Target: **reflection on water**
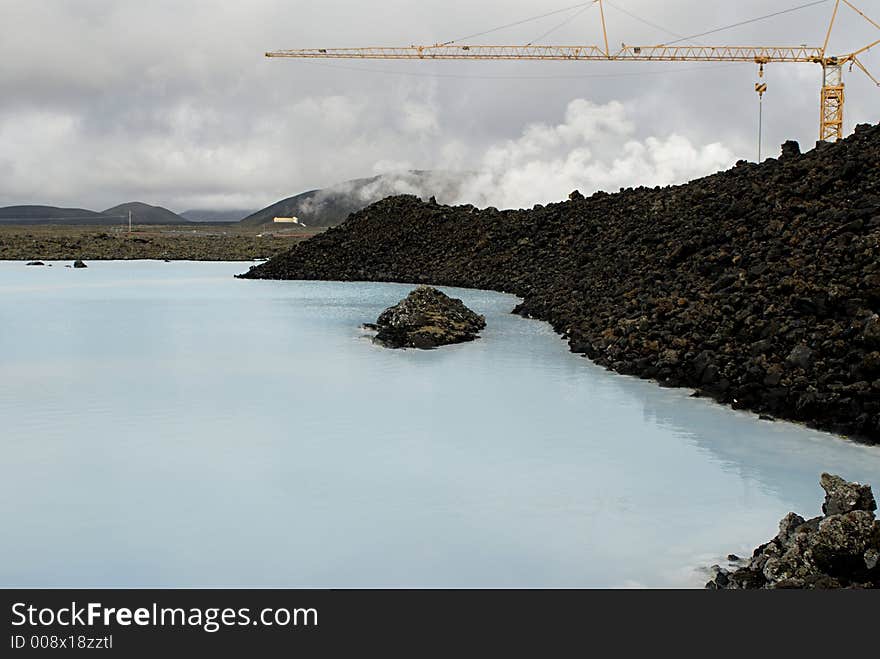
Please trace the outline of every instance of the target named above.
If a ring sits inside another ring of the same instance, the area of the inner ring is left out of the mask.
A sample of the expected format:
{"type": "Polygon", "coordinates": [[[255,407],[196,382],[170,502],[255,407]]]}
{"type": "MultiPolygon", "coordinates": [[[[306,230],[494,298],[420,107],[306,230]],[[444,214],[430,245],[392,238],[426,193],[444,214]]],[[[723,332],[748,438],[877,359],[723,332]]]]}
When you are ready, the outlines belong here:
{"type": "Polygon", "coordinates": [[[611,374],[572,354],[547,325],[510,315],[514,297],[481,291],[445,289],[488,318],[481,341],[432,351],[388,351],[372,345],[357,327],[406,294],[408,285],[239,281],[231,277],[246,266],[226,263],[93,262],[87,270],[29,267],[0,261],[0,416],[3,420],[0,479],[0,585],[17,586],[690,586],[704,578],[694,568],[732,552],[744,553],[773,534],[778,519],[787,512],[818,513],[818,473],[827,469],[851,478],[880,484],[880,451],[786,424],[771,424],[640,380],[611,374]]]}

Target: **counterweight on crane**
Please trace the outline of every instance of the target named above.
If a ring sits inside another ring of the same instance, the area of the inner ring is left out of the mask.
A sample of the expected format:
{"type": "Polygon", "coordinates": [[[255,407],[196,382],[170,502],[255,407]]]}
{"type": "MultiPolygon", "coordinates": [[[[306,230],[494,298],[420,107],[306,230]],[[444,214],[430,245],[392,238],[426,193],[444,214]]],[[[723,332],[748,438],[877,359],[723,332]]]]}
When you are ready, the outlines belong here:
{"type": "MultiPolygon", "coordinates": [[[[559,46],[545,45],[465,45],[449,43],[426,46],[353,48],[325,48],[267,51],[266,57],[321,59],[443,60],[559,60],[625,62],[749,62],[761,66],[772,63],[808,63],[821,65],[823,70],[820,115],[820,140],[833,141],[843,138],[843,116],[845,96],[843,78],[843,66],[857,67],[880,87],[880,83],[858,58],[880,42],[880,38],[850,53],[834,56],[827,54],[830,37],[842,3],[857,13],[865,20],[880,31],[880,25],[866,15],[848,0],[836,0],[824,43],[821,47],[725,46],[682,46],[664,45],[634,46],[623,44],[619,50],[613,51],[609,48],[603,0],[593,0],[599,6],[604,45],[559,46]]],[[[759,94],[767,89],[765,84],[759,94]]]]}

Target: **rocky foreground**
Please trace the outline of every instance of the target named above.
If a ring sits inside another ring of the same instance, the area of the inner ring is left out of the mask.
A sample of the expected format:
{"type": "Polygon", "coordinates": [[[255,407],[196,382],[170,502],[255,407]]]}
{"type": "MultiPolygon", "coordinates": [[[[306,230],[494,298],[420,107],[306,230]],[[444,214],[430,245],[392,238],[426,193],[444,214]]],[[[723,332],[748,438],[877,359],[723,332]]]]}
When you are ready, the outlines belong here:
{"type": "Polygon", "coordinates": [[[435,288],[420,285],[408,295],[404,300],[382,312],[374,325],[368,323],[367,328],[378,330],[373,342],[391,348],[414,348],[427,349],[474,340],[486,324],[484,317],[467,308],[460,299],[451,298],[435,288]]]}
{"type": "Polygon", "coordinates": [[[875,518],[876,503],[870,486],[849,482],[828,473],[821,475],[820,484],[826,493],[821,516],[807,520],[791,512],[780,521],[778,536],[757,548],[748,564],[732,572],[716,567],[711,581],[705,587],[709,589],[811,588],[880,588],[880,523],[875,518]]]}
{"type": "Polygon", "coordinates": [[[625,189],[615,194],[599,192],[586,199],[575,191],[567,201],[520,211],[441,206],[410,196],[391,197],[350,216],[346,222],[243,274],[246,278],[395,281],[482,288],[514,293],[524,299],[516,312],[549,321],[569,342],[571,349],[615,371],[654,379],[667,386],[687,386],[734,407],[798,421],[869,442],[880,440],[880,126],[862,125],[846,141],[822,145],[803,155],[796,143],[786,143],[782,157],[755,164],[740,162],[732,169],[678,187],[625,189]]]}

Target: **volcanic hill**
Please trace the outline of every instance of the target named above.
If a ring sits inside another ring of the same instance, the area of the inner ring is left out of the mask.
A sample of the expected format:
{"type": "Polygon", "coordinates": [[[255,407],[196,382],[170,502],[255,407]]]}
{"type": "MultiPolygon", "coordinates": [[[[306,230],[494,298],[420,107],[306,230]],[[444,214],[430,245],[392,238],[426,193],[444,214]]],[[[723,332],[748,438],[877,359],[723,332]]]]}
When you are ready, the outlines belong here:
{"type": "Polygon", "coordinates": [[[549,321],[569,342],[571,350],[620,373],[654,379],[667,386],[688,386],[731,406],[802,422],[872,443],[880,439],[880,126],[860,125],[852,136],[838,143],[822,143],[803,155],[795,142],[785,143],[781,157],[757,164],[741,161],[733,168],[678,187],[625,189],[613,195],[601,191],[587,198],[574,191],[568,201],[520,211],[441,206],[408,195],[388,198],[351,215],[345,222],[246,272],[245,278],[391,281],[482,288],[514,293],[524,299],[515,312],[549,321]]]}
{"type": "Polygon", "coordinates": [[[100,212],[77,208],[62,208],[50,206],[34,205],[13,206],[0,208],[0,224],[40,224],[93,226],[121,225],[127,220],[128,212],[131,211],[133,224],[160,224],[175,225],[190,224],[188,220],[162,207],[152,206],[139,202],[130,202],[115,206],[100,212]]]}
{"type": "Polygon", "coordinates": [[[20,205],[0,208],[0,223],[13,224],[47,224],[51,223],[70,224],[92,224],[103,225],[120,223],[116,218],[111,218],[98,212],[86,209],[76,208],[64,208],[41,205],[20,205]]]}
{"type": "Polygon", "coordinates": [[[133,224],[160,224],[175,225],[188,224],[189,220],[163,207],[150,205],[140,202],[127,202],[102,211],[104,215],[120,217],[124,217],[131,211],[133,224]]]}

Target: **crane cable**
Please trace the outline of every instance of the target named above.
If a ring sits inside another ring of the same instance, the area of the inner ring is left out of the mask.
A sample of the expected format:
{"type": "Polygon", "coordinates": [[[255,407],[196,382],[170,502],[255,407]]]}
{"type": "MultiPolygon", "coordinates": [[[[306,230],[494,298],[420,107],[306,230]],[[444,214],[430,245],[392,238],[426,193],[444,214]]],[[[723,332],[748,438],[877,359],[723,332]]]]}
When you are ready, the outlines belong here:
{"type": "Polygon", "coordinates": [[[490,29],[485,31],[464,36],[444,42],[437,45],[444,46],[475,37],[481,36],[534,21],[551,16],[567,12],[576,9],[582,9],[594,5],[599,0],[591,0],[588,2],[580,3],[560,9],[556,10],[490,29]]]}
{"type": "MultiPolygon", "coordinates": [[[[768,87],[766,83],[760,81],[755,84],[755,90],[758,94],[759,98],[758,145],[758,157],[757,161],[759,164],[762,160],[763,121],[763,96],[766,92],[768,87]]],[[[758,76],[762,79],[764,78],[764,65],[760,64],[758,76]]]]}
{"type": "Polygon", "coordinates": [[[757,161],[760,165],[762,158],[762,140],[763,118],[763,93],[759,97],[759,105],[758,148],[758,159],[757,161]]]}
{"type": "Polygon", "coordinates": [[[606,0],[605,4],[637,21],[654,28],[669,35],[682,39],[686,38],[679,34],[671,31],[663,27],[631,12],[606,0]]]}
{"type": "Polygon", "coordinates": [[[594,2],[583,7],[572,15],[554,27],[548,30],[538,37],[527,43],[526,45],[530,46],[548,36],[568,24],[593,7],[596,3],[594,2]]]}
{"type": "MultiPolygon", "coordinates": [[[[447,46],[468,39],[485,35],[577,9],[582,10],[542,36],[539,39],[563,26],[590,7],[597,4],[598,0],[590,0],[590,2],[580,3],[527,18],[480,32],[467,35],[436,44],[440,46],[447,46]]],[[[826,3],[831,0],[815,0],[811,2],[786,9],[696,34],[678,38],[662,45],[671,45],[754,23],[826,3]]],[[[679,36],[674,33],[609,2],[609,5],[637,20],[674,36],[679,36]]]]}
{"type": "Polygon", "coordinates": [[[827,3],[830,0],[815,0],[812,2],[769,14],[715,29],[681,38],[674,41],[663,44],[667,46],[723,31],[750,24],[778,16],[790,13],[818,5],[827,3]]]}

